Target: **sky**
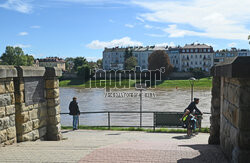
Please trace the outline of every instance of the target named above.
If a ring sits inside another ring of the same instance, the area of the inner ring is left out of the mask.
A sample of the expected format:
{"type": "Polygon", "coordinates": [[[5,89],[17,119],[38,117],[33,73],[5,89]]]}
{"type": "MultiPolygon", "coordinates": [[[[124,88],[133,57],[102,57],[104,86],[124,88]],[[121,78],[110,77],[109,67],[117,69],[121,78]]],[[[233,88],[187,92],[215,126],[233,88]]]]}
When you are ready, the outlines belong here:
{"type": "Polygon", "coordinates": [[[62,58],[82,56],[91,62],[101,58],[104,47],[127,46],[146,46],[150,45],[163,46],[173,46],[189,44],[195,42],[204,43],[213,46],[215,50],[234,47],[244,49],[250,49],[247,38],[250,33],[250,12],[249,8],[250,4],[250,0],[149,0],[0,0],[0,55],[5,51],[6,46],[20,46],[26,54],[31,54],[36,58],[41,58],[57,56],[62,58]]]}

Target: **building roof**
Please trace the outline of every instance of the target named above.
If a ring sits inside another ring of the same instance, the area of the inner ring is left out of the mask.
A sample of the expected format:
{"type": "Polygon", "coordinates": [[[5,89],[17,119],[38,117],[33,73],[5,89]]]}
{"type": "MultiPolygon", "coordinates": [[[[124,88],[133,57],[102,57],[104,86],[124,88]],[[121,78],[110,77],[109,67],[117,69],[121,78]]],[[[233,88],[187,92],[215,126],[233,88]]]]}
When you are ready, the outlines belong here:
{"type": "Polygon", "coordinates": [[[47,58],[39,59],[38,58],[39,62],[58,62],[65,63],[64,59],[56,57],[45,57],[47,58]]]}
{"type": "Polygon", "coordinates": [[[194,44],[187,44],[181,49],[193,49],[206,48],[211,48],[213,47],[205,44],[198,44],[200,43],[196,44],[192,43],[194,44]]]}

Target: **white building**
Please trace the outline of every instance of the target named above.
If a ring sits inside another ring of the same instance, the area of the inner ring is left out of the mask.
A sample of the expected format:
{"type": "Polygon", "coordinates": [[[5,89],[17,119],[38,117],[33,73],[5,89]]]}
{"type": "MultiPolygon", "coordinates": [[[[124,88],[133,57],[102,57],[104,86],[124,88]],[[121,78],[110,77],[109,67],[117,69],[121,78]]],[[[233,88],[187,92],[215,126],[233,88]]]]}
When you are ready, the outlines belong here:
{"type": "Polygon", "coordinates": [[[180,70],[183,71],[189,71],[190,68],[200,68],[205,71],[209,72],[211,67],[213,66],[213,56],[214,52],[213,51],[213,47],[205,44],[191,44],[189,45],[185,45],[185,46],[181,48],[180,55],[180,70]]]}

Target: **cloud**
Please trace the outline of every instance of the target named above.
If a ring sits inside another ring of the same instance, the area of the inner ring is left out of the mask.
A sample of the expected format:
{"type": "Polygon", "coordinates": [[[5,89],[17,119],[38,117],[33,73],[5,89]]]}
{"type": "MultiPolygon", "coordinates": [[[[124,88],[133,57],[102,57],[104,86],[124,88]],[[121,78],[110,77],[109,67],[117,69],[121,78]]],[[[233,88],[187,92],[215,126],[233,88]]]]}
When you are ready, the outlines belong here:
{"type": "Polygon", "coordinates": [[[17,35],[22,36],[28,35],[28,33],[26,32],[21,32],[17,35]]]}
{"type": "Polygon", "coordinates": [[[147,24],[143,26],[148,29],[152,29],[154,27],[152,26],[147,24]]]}
{"type": "Polygon", "coordinates": [[[41,27],[37,25],[33,25],[35,26],[30,26],[30,28],[37,29],[39,29],[41,27]]]}
{"type": "Polygon", "coordinates": [[[17,44],[13,46],[15,47],[26,48],[30,48],[32,46],[28,44],[27,45],[21,44],[17,44]]]}
{"type": "Polygon", "coordinates": [[[146,33],[145,35],[152,37],[166,37],[168,35],[164,34],[150,34],[146,33]]]}
{"type": "Polygon", "coordinates": [[[29,2],[31,0],[8,0],[4,3],[0,4],[0,7],[3,8],[11,10],[13,10],[23,13],[29,13],[31,12],[33,7],[32,6],[29,2]]]}
{"type": "Polygon", "coordinates": [[[175,47],[175,46],[174,42],[169,42],[171,43],[160,43],[155,45],[155,46],[160,47],[164,47],[168,46],[175,47]]]}
{"type": "Polygon", "coordinates": [[[130,24],[125,24],[125,27],[132,28],[134,28],[134,25],[130,24]]]}
{"type": "Polygon", "coordinates": [[[232,47],[230,48],[235,47],[237,46],[237,43],[233,42],[231,43],[230,44],[229,42],[228,47],[232,47]]]}
{"type": "Polygon", "coordinates": [[[154,1],[140,0],[135,0],[131,2],[136,5],[144,8],[150,11],[142,13],[138,16],[145,20],[153,22],[168,23],[175,25],[176,26],[168,26],[170,27],[163,30],[172,37],[199,36],[213,38],[229,39],[246,40],[249,32],[250,12],[249,8],[250,4],[250,0],[237,0],[239,1],[231,0],[191,0],[187,1],[181,0],[176,1],[172,0],[164,1],[158,0],[154,1]],[[182,28],[177,28],[177,25],[181,27],[182,28]],[[183,28],[187,26],[190,28],[183,28]],[[177,32],[176,34],[173,32],[177,32]]]}
{"type": "Polygon", "coordinates": [[[134,41],[129,37],[124,37],[120,39],[115,39],[111,41],[106,42],[104,41],[95,40],[88,44],[86,46],[91,49],[104,49],[106,47],[110,47],[108,48],[114,47],[121,46],[119,47],[124,46],[122,47],[129,46],[140,46],[144,45],[142,43],[138,41],[134,41]]]}
{"type": "Polygon", "coordinates": [[[94,62],[98,60],[98,59],[102,59],[102,57],[86,57],[87,61],[94,61],[94,62]]]}
{"type": "Polygon", "coordinates": [[[145,22],[143,18],[142,20],[142,18],[137,16],[136,19],[142,22],[145,22]]]}

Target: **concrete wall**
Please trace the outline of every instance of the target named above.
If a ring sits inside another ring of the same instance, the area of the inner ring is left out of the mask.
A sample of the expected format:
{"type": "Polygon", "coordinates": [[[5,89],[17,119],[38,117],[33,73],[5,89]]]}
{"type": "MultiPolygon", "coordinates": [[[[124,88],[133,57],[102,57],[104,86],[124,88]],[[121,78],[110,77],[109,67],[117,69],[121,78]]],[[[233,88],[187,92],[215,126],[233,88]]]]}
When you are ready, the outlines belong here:
{"type": "Polygon", "coordinates": [[[215,67],[213,74],[215,82],[212,89],[217,89],[217,93],[213,93],[211,113],[212,113],[211,120],[211,131],[209,141],[209,143],[214,144],[219,143],[223,151],[228,157],[232,162],[249,162],[250,148],[250,57],[237,57],[232,63],[225,65],[220,65],[215,67]],[[220,116],[218,116],[218,110],[220,110],[220,116]],[[219,136],[220,140],[215,136],[219,136]],[[220,102],[219,104],[218,99],[220,102]]]}
{"type": "Polygon", "coordinates": [[[0,95],[4,96],[0,100],[0,105],[5,106],[5,112],[1,114],[1,108],[0,113],[1,122],[2,120],[4,125],[0,125],[0,136],[0,144],[10,144],[16,142],[31,141],[39,139],[46,140],[61,140],[60,124],[59,89],[59,84],[58,77],[61,76],[61,70],[56,68],[32,67],[17,67],[1,66],[0,69],[0,93],[3,92],[5,93],[0,95]],[[12,72],[12,78],[10,74],[8,76],[4,75],[3,71],[12,72]],[[5,89],[1,91],[1,84],[4,83],[5,89]],[[2,132],[1,128],[5,129],[2,132]],[[8,119],[9,123],[6,123],[8,119]]]}

